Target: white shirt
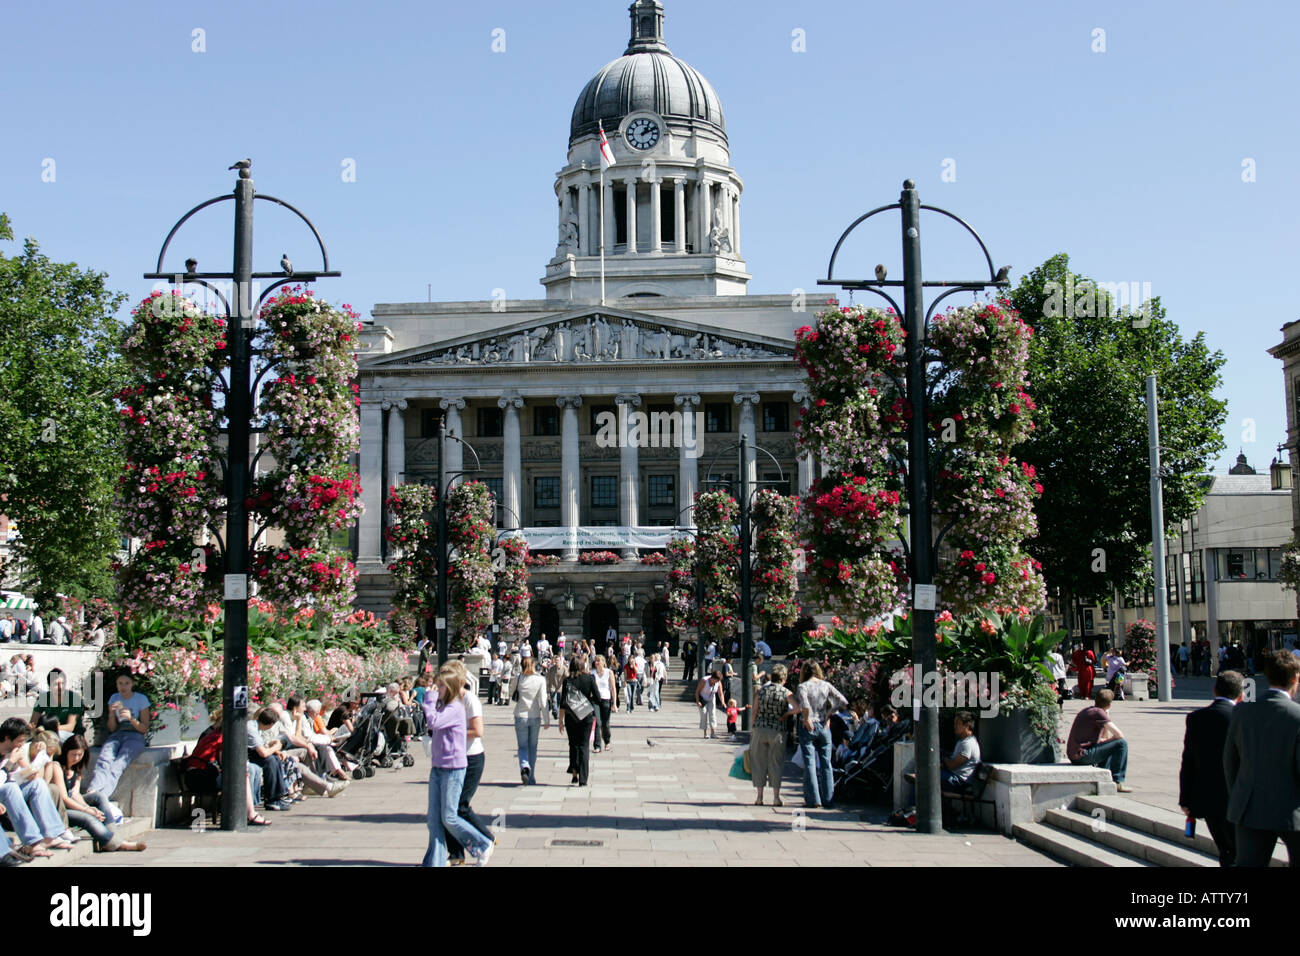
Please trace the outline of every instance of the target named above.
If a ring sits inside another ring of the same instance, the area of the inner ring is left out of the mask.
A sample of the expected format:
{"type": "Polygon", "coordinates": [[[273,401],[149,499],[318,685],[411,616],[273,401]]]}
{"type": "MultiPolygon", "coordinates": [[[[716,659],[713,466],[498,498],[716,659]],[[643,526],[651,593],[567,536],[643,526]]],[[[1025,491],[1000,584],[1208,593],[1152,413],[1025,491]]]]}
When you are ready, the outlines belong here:
{"type": "Polygon", "coordinates": [[[551,655],[551,644],[544,638],[538,642],[538,653],[539,657],[546,657],[551,655]]]}
{"type": "Polygon", "coordinates": [[[611,672],[607,667],[600,671],[592,670],[592,674],[599,694],[602,700],[608,700],[612,699],[612,694],[610,678],[611,672]]]}
{"type": "Polygon", "coordinates": [[[666,679],[666,667],[663,661],[656,661],[654,664],[654,679],[657,681],[661,681],[666,679]]]}
{"type": "Polygon", "coordinates": [[[1061,680],[1066,678],[1067,674],[1067,668],[1063,658],[1058,652],[1053,651],[1049,653],[1050,665],[1051,673],[1054,680],[1061,680]]]}
{"type": "Polygon", "coordinates": [[[38,615],[33,615],[30,624],[30,640],[34,643],[44,638],[45,634],[44,624],[42,618],[38,615]]]}
{"type": "MultiPolygon", "coordinates": [[[[462,701],[466,715],[466,724],[467,728],[472,720],[476,717],[482,717],[482,704],[477,693],[462,693],[462,701]]],[[[484,747],[483,738],[481,736],[469,739],[466,752],[468,756],[484,753],[484,747]]]]}
{"type": "Polygon", "coordinates": [[[549,708],[546,703],[548,698],[545,679],[536,673],[520,677],[517,689],[518,697],[513,714],[517,718],[545,718],[546,724],[549,728],[549,708]]]}
{"type": "Polygon", "coordinates": [[[7,619],[0,619],[0,637],[3,637],[6,641],[12,636],[13,628],[13,623],[7,619]]]}
{"type": "Polygon", "coordinates": [[[503,666],[502,660],[498,658],[492,661],[490,667],[490,674],[492,679],[499,679],[501,675],[503,666]]]}

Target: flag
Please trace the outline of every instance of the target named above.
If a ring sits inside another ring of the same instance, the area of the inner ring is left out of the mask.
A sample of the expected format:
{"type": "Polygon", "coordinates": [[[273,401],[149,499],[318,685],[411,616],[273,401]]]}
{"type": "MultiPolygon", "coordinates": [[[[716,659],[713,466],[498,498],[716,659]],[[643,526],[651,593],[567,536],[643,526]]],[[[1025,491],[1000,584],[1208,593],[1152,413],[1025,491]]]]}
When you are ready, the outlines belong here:
{"type": "Polygon", "coordinates": [[[614,165],[615,159],[613,152],[605,133],[602,122],[600,125],[600,146],[601,166],[602,170],[614,165]]]}

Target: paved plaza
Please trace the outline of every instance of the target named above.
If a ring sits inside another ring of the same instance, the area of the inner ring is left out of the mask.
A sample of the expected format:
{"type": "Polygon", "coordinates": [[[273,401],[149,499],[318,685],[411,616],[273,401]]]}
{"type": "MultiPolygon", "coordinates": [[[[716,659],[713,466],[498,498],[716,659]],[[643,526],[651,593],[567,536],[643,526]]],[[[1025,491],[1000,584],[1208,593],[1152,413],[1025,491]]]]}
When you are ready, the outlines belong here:
{"type": "MultiPolygon", "coordinates": [[[[788,767],[783,808],[755,807],[752,784],[727,775],[742,745],[700,738],[695,705],[683,697],[681,681],[668,684],[664,710],[617,714],[613,721],[614,750],[593,755],[589,788],[568,786],[566,741],[555,725],[542,735],[537,786],[521,786],[514,750],[513,724],[509,707],[486,707],[487,768],[473,806],[496,826],[499,843],[490,866],[750,866],[754,865],[847,866],[1055,866],[1050,858],[998,834],[980,831],[931,837],[889,827],[882,807],[802,811],[795,768],[788,767]],[[872,822],[860,819],[863,808],[872,822]]],[[[169,829],[148,834],[149,852],[131,861],[103,854],[87,859],[87,865],[121,865],[132,862],[169,866],[279,864],[418,865],[426,845],[427,758],[418,750],[417,765],[410,769],[378,770],[375,778],[355,783],[336,799],[310,798],[288,813],[272,814],[273,826],[240,834],[169,829]]]]}

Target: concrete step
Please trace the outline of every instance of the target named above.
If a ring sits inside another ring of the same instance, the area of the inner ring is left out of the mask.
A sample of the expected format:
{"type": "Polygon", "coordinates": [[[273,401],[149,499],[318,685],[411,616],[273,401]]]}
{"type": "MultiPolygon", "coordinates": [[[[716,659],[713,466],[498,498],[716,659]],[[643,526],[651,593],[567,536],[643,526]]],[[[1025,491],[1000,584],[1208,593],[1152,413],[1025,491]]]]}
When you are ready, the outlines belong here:
{"type": "Polygon", "coordinates": [[[1058,810],[1049,810],[1044,821],[1049,825],[1093,841],[1114,850],[1162,867],[1184,867],[1207,868],[1218,866],[1217,856],[1205,853],[1123,825],[1111,819],[1094,816],[1081,810],[1058,810]]]}
{"type": "Polygon", "coordinates": [[[1017,840],[1074,866],[1089,867],[1149,867],[1154,865],[1144,860],[1135,858],[1099,845],[1093,841],[1079,837],[1044,823],[1016,824],[1013,833],[1017,840]]]}
{"type": "MultiPolygon", "coordinates": [[[[1181,813],[1150,805],[1118,795],[1082,795],[1077,798],[1076,808],[1089,815],[1099,808],[1103,811],[1107,820],[1154,836],[1184,848],[1195,850],[1213,857],[1217,864],[1217,849],[1203,821],[1199,821],[1196,836],[1190,840],[1184,835],[1185,819],[1181,813]]],[[[1279,841],[1274,851],[1271,865],[1281,867],[1290,865],[1285,848],[1279,841]]]]}
{"type": "MultiPolygon", "coordinates": [[[[94,844],[85,830],[74,829],[74,833],[81,838],[75,843],[70,851],[52,850],[53,856],[48,858],[39,858],[28,864],[23,865],[25,869],[35,868],[58,867],[81,864],[94,853],[94,844]]],[[[146,818],[126,818],[123,823],[112,827],[113,832],[129,842],[137,841],[152,830],[152,821],[146,818]]],[[[138,854],[126,853],[124,858],[132,858],[138,854]]],[[[3,836],[10,838],[7,832],[3,836]]]]}

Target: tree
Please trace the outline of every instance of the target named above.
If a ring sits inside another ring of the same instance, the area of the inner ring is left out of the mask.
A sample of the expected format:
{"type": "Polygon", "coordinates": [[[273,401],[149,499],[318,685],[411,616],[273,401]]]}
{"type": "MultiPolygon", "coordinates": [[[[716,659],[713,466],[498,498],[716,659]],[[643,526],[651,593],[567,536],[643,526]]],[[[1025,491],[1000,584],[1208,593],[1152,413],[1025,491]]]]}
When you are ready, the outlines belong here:
{"type": "Polygon", "coordinates": [[[1032,546],[1050,585],[1060,589],[1068,621],[1075,601],[1106,603],[1115,589],[1128,590],[1149,570],[1151,534],[1145,377],[1152,370],[1157,375],[1166,524],[1175,525],[1194,513],[1204,499],[1206,463],[1224,447],[1221,432],[1227,403],[1215,397],[1225,356],[1207,347],[1203,331],[1185,340],[1157,297],[1136,310],[1116,307],[1115,296],[1085,277],[1070,273],[1068,256],[1059,253],[1026,275],[1010,297],[1014,306],[1033,329],[1028,376],[1042,411],[1020,453],[1035,466],[1045,490],[1037,503],[1038,535],[1032,546]]]}
{"type": "MultiPolygon", "coordinates": [[[[109,564],[120,540],[113,494],[123,458],[122,439],[112,398],[126,377],[118,346],[121,331],[114,315],[126,297],[105,287],[106,274],[80,268],[74,263],[55,263],[42,254],[36,241],[28,237],[18,257],[0,256],[0,435],[4,435],[4,454],[0,458],[0,493],[5,494],[3,508],[22,534],[17,549],[24,571],[21,585],[47,606],[60,591],[82,597],[112,595],[109,564]]],[[[9,219],[0,215],[0,240],[14,239],[9,219]]]]}

